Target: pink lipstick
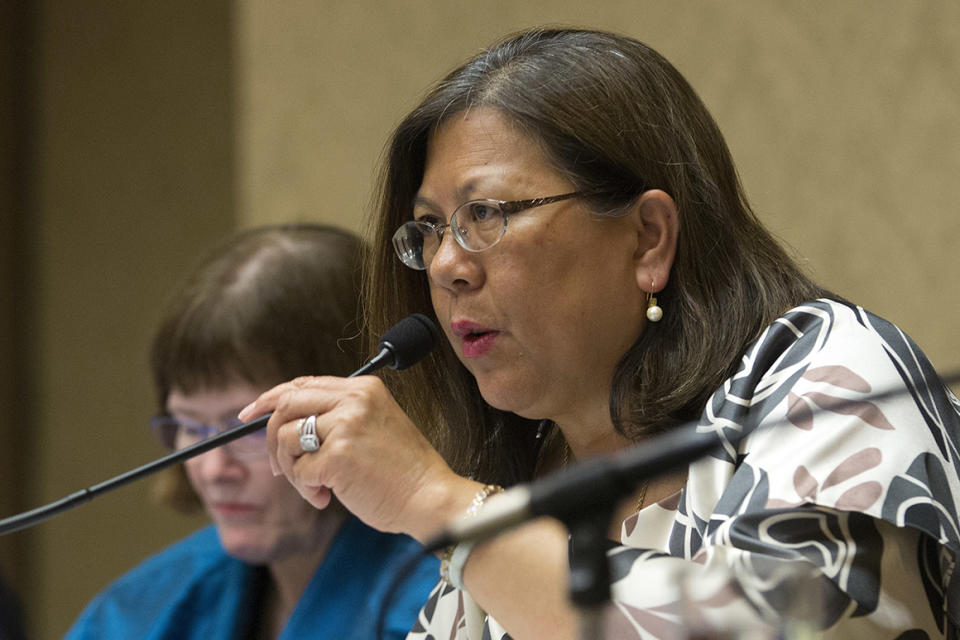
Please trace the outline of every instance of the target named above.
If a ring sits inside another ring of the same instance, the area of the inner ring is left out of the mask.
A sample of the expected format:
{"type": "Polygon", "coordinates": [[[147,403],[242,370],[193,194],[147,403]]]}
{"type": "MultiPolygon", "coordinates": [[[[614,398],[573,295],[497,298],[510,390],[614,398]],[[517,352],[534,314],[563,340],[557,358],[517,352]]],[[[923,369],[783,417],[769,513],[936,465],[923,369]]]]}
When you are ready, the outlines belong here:
{"type": "Polygon", "coordinates": [[[500,332],[469,321],[451,322],[451,330],[462,342],[462,350],[464,357],[470,358],[482,356],[491,350],[500,332]]]}
{"type": "Polygon", "coordinates": [[[243,503],[223,502],[217,502],[212,505],[212,509],[222,517],[233,517],[250,515],[258,510],[252,505],[243,503]]]}

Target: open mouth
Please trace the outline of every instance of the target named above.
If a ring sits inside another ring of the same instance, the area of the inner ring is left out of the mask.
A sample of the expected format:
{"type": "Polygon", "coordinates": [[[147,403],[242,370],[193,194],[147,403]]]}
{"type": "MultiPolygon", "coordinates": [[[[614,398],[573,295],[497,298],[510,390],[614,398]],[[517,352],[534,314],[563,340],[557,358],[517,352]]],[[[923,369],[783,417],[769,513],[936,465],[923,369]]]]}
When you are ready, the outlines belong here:
{"type": "Polygon", "coordinates": [[[464,356],[469,357],[477,357],[486,354],[493,346],[499,332],[495,331],[471,331],[462,337],[463,351],[464,356]]]}

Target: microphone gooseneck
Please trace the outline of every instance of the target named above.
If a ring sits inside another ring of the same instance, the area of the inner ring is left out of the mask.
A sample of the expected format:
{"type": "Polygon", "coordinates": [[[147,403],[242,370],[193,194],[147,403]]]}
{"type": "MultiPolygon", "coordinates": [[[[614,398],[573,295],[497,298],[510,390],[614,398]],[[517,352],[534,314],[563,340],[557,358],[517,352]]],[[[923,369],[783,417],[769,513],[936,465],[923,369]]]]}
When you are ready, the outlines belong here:
{"type": "MultiPolygon", "coordinates": [[[[0,535],[14,532],[34,525],[62,512],[89,501],[101,494],[127,484],[264,428],[272,414],[267,414],[142,466],[38,508],[0,520],[0,535]]],[[[405,369],[424,358],[437,343],[438,330],[433,322],[423,314],[414,314],[401,320],[386,332],[379,342],[380,352],[348,377],[368,374],[385,366],[395,369],[405,369]]]]}

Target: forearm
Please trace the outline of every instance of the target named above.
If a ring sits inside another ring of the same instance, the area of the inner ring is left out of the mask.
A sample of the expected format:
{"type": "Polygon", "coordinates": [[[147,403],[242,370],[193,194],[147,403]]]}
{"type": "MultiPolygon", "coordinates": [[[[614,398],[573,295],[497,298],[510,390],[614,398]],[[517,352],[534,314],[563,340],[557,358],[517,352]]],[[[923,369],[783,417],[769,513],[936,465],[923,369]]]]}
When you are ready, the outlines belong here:
{"type": "Polygon", "coordinates": [[[463,577],[464,585],[479,606],[502,625],[514,640],[573,640],[576,636],[576,616],[569,602],[568,539],[566,529],[554,520],[540,519],[475,547],[464,568],[463,577]]]}

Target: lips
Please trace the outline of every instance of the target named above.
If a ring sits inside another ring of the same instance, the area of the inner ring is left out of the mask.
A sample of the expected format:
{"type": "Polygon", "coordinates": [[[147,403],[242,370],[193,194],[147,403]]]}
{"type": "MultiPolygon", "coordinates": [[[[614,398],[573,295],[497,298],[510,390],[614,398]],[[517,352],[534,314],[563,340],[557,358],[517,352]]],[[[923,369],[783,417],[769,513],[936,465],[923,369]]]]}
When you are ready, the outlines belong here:
{"type": "Polygon", "coordinates": [[[456,337],[461,339],[463,356],[469,358],[482,356],[491,350],[500,332],[488,327],[469,321],[451,322],[451,330],[456,337]]]}
{"type": "Polygon", "coordinates": [[[239,516],[252,514],[258,510],[254,505],[244,503],[228,502],[216,502],[211,505],[212,509],[222,516],[239,516]]]}

